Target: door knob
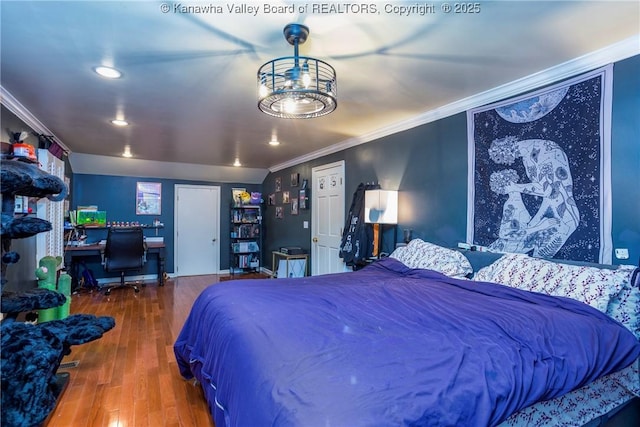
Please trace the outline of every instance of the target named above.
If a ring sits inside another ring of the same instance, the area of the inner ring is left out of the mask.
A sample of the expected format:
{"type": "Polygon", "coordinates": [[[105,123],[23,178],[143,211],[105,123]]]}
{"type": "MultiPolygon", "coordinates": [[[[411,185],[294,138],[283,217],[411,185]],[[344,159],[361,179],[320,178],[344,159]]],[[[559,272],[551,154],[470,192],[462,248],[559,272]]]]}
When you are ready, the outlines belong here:
{"type": "Polygon", "coordinates": [[[316,237],[315,237],[311,240],[315,243],[319,242],[318,241],[318,238],[316,237]]]}

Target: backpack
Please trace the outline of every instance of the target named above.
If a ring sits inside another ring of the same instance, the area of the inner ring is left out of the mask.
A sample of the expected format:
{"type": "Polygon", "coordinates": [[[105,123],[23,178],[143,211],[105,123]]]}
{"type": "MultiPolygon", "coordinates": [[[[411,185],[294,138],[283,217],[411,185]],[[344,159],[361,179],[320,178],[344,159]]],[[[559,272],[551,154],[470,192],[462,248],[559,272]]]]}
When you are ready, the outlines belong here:
{"type": "Polygon", "coordinates": [[[98,282],[94,275],[93,271],[87,267],[85,262],[81,262],[83,270],[81,276],[79,287],[90,290],[99,287],[98,282]]]}

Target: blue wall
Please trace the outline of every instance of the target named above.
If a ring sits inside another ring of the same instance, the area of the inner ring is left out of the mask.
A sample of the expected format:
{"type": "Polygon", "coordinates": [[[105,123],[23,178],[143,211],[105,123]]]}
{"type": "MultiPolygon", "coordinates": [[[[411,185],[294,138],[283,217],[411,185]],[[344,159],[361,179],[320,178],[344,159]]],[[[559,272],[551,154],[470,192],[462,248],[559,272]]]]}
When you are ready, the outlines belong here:
{"type": "Polygon", "coordinates": [[[633,263],[640,264],[640,55],[617,63],[614,67],[614,78],[612,120],[612,209],[613,213],[612,234],[614,248],[629,248],[630,259],[619,263],[633,263]]]}
{"type": "MultiPolygon", "coordinates": [[[[243,187],[250,191],[260,191],[260,185],[254,185],[165,179],[78,174],[74,174],[72,181],[72,208],[82,205],[97,205],[99,210],[107,211],[107,221],[137,221],[143,224],[151,224],[154,218],[159,218],[164,225],[157,235],[163,236],[166,248],[166,263],[165,268],[168,273],[173,273],[174,267],[173,249],[174,245],[174,214],[175,184],[182,184],[219,186],[221,190],[220,237],[220,269],[227,269],[229,264],[229,250],[230,223],[231,187],[243,187]],[[161,207],[161,215],[135,215],[135,197],[136,185],[138,181],[149,182],[158,182],[162,184],[161,207]]],[[[88,242],[94,242],[106,238],[106,230],[102,229],[88,231],[88,242]]],[[[105,277],[98,259],[94,259],[86,262],[97,277],[105,277]]],[[[151,259],[140,274],[157,274],[156,263],[151,259]]],[[[146,236],[155,236],[155,230],[149,229],[144,231],[146,236]]]]}
{"type": "MultiPolygon", "coordinates": [[[[310,178],[312,167],[342,160],[346,163],[346,204],[348,209],[353,193],[360,182],[380,182],[384,189],[399,189],[399,220],[397,240],[402,241],[402,229],[413,229],[413,236],[446,246],[453,246],[466,240],[467,190],[467,128],[466,113],[461,113],[365,144],[268,175],[264,181],[265,194],[272,188],[275,177],[289,177],[293,171],[310,178]]],[[[612,228],[613,248],[629,248],[630,259],[626,261],[613,259],[614,263],[639,263],[640,253],[640,55],[615,63],[612,120],[612,228]]],[[[301,227],[301,222],[310,216],[291,216],[285,211],[285,220],[277,220],[270,214],[266,215],[265,227],[267,235],[267,253],[283,244],[299,246],[309,249],[311,236],[310,231],[301,227]]]]}

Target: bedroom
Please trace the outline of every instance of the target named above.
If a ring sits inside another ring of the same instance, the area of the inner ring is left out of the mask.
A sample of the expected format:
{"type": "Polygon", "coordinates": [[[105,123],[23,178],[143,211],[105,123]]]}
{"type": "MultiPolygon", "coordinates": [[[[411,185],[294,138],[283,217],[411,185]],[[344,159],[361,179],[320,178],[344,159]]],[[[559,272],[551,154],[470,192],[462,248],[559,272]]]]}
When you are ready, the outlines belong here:
{"type": "MultiPolygon", "coordinates": [[[[312,167],[345,159],[347,206],[357,183],[375,180],[386,186],[395,187],[401,192],[400,202],[403,207],[399,227],[413,229],[415,236],[450,247],[466,239],[467,177],[467,121],[463,111],[449,116],[354,147],[267,173],[265,178],[256,183],[240,180],[231,182],[194,180],[188,182],[221,184],[225,195],[232,186],[245,184],[268,195],[276,177],[287,177],[296,171],[302,177],[310,177],[312,167]]],[[[613,248],[629,248],[631,264],[640,257],[640,225],[637,220],[640,191],[635,183],[640,181],[638,167],[640,131],[635,119],[640,109],[638,94],[639,60],[637,54],[629,58],[615,60],[612,124],[612,234],[613,248]]],[[[118,192],[110,189],[133,183],[149,176],[132,174],[124,177],[109,173],[95,175],[84,172],[73,175],[74,204],[98,204],[117,218],[131,213],[119,211],[118,192]]],[[[280,222],[268,215],[265,227],[267,235],[265,254],[285,244],[310,248],[311,232],[303,228],[303,222],[311,220],[310,211],[303,211],[296,217],[287,215],[280,222]]],[[[172,194],[167,192],[165,199],[168,204],[163,207],[164,234],[170,246],[173,231],[171,224],[172,194]]],[[[175,183],[186,182],[181,179],[155,175],[162,181],[164,189],[171,189],[175,183]]],[[[3,108],[3,127],[15,119],[3,108]]],[[[221,251],[221,269],[228,265],[227,255],[221,251]]],[[[273,43],[282,44],[283,40],[279,39],[273,43]]],[[[167,265],[172,266],[172,260],[168,260],[167,265]]],[[[228,243],[222,239],[221,246],[228,243]]],[[[310,48],[311,55],[316,50],[310,48]]]]}

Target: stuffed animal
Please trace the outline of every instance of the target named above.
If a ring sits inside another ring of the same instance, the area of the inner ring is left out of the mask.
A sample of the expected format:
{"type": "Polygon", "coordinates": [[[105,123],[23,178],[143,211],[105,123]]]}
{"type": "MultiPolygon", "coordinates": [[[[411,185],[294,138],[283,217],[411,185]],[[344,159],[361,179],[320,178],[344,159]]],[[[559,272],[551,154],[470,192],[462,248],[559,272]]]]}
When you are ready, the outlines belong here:
{"type": "Polygon", "coordinates": [[[262,203],[263,202],[262,198],[262,194],[259,192],[251,192],[250,195],[250,199],[249,203],[253,205],[258,205],[262,203]]]}
{"type": "MultiPolygon", "coordinates": [[[[46,256],[39,260],[39,268],[36,269],[35,273],[38,280],[38,288],[51,290],[53,291],[57,291],[57,273],[58,267],[63,262],[61,257],[46,256]]],[[[57,307],[49,308],[50,309],[39,310],[38,317],[38,322],[45,322],[57,319],[58,311],[57,307]]]]}

